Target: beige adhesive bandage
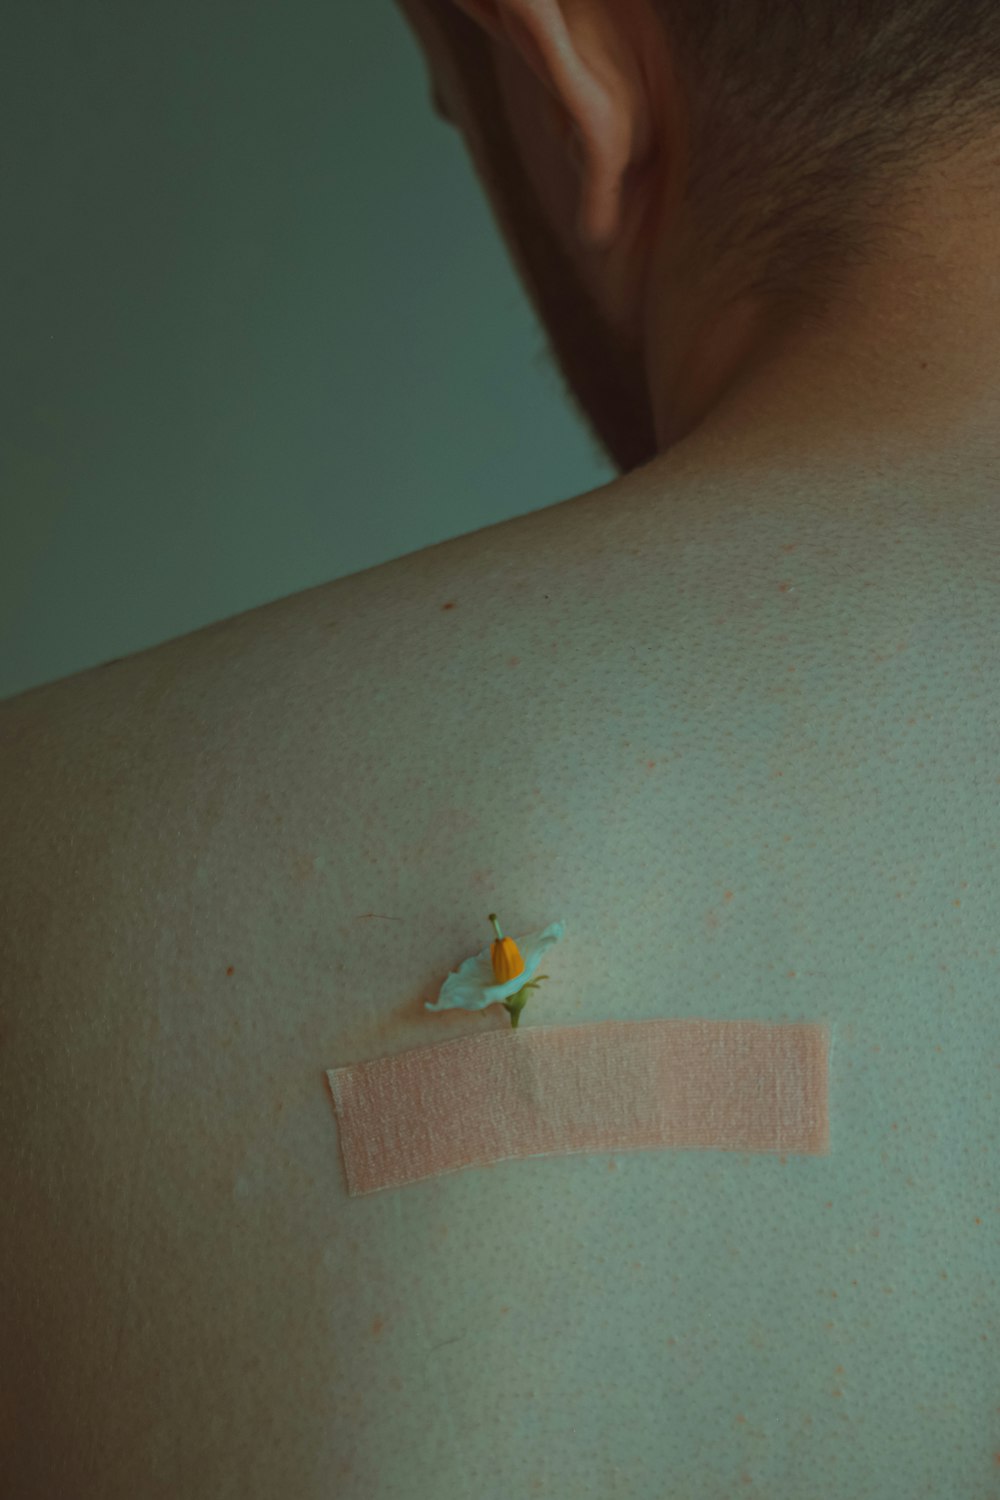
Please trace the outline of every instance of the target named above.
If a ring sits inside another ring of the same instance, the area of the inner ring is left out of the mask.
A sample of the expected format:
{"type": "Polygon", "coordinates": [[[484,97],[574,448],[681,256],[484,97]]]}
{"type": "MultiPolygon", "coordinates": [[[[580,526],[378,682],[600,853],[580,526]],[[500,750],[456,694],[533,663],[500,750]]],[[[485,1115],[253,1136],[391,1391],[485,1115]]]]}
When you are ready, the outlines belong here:
{"type": "Polygon", "coordinates": [[[538,1155],[654,1149],[691,1149],[818,1154],[828,1153],[828,1028],[816,1023],[771,1024],[752,1021],[661,1019],[496,1030],[327,1071],[338,1115],[349,1195],[357,1196],[473,1166],[538,1155]]]}

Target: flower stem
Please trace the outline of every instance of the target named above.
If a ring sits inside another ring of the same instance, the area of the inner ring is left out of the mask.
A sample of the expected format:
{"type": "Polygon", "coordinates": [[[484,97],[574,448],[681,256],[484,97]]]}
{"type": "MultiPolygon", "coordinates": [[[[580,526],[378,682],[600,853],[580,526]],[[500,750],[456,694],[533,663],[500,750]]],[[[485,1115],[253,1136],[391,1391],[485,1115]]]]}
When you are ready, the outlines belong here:
{"type": "Polygon", "coordinates": [[[518,1027],[520,1015],[529,997],[527,991],[536,987],[549,976],[541,975],[529,981],[517,992],[508,999],[501,1002],[511,1017],[512,1030],[518,1027]]]}

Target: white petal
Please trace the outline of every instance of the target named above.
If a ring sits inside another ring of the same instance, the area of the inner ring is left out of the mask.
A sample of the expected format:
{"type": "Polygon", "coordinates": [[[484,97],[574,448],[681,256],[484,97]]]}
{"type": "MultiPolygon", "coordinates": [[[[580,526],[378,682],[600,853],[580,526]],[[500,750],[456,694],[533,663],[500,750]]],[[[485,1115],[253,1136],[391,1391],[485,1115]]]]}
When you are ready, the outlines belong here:
{"type": "Polygon", "coordinates": [[[544,929],[535,931],[515,940],[525,962],[525,967],[521,974],[503,983],[497,983],[493,973],[490,944],[478,954],[467,959],[445,979],[436,1002],[425,1002],[425,1008],[431,1011],[440,1011],[453,1008],[480,1009],[516,994],[535,973],[546,951],[564,936],[564,923],[556,922],[544,929]]]}

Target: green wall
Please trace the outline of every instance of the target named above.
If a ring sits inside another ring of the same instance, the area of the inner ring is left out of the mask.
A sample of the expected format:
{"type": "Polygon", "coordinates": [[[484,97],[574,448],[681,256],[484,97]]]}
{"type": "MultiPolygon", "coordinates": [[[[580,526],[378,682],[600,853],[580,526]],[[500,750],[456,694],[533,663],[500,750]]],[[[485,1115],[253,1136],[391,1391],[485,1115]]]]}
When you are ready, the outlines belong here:
{"type": "Polygon", "coordinates": [[[0,458],[0,699],[298,591],[587,490],[614,477],[564,398],[540,328],[518,282],[458,134],[430,113],[425,65],[410,30],[393,4],[237,3],[17,3],[7,4],[0,61],[2,390],[0,458]]]}

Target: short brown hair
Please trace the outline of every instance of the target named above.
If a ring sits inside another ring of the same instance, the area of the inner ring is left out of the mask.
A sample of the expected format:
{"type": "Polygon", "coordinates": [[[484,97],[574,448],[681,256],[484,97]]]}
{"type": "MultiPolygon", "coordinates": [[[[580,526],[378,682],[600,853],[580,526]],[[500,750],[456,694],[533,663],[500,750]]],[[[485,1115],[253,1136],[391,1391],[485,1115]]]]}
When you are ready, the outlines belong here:
{"type": "Polygon", "coordinates": [[[840,270],[871,257],[891,231],[919,170],[973,146],[995,147],[1000,123],[1000,3],[996,0],[653,0],[671,41],[688,134],[684,195],[705,250],[743,270],[756,290],[781,293],[798,290],[821,299],[840,284],[840,270]]]}

